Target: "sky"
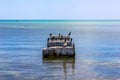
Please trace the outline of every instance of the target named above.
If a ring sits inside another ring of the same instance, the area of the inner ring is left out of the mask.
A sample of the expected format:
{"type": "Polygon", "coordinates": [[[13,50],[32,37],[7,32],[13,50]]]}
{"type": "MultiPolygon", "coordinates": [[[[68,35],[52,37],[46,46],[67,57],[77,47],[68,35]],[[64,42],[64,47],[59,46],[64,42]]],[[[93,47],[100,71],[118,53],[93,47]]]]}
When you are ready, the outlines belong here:
{"type": "Polygon", "coordinates": [[[116,19],[120,19],[120,9],[119,11],[120,5],[120,0],[0,0],[0,19],[48,19],[77,19],[81,20],[85,19],[94,19],[92,20],[101,19],[116,19]]]}

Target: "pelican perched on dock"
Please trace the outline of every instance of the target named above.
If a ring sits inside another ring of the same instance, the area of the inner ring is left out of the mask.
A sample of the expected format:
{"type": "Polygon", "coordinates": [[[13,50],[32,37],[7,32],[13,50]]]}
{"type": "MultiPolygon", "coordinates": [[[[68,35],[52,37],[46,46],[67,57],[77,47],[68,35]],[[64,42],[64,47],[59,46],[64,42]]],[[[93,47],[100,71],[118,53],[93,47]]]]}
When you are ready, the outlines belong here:
{"type": "Polygon", "coordinates": [[[61,35],[60,33],[57,35],[52,35],[52,33],[49,34],[49,38],[47,40],[47,48],[44,48],[43,51],[43,57],[54,56],[63,56],[74,57],[75,55],[75,46],[73,42],[72,43],[72,38],[70,37],[71,33],[70,31],[68,35],[61,35]]]}

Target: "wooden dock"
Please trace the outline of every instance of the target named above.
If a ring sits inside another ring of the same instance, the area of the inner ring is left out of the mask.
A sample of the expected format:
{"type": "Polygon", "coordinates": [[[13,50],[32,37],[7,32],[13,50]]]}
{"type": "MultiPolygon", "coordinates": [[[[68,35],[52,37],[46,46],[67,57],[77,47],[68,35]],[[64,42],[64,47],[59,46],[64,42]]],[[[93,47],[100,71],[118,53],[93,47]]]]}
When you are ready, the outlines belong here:
{"type": "Polygon", "coordinates": [[[72,38],[70,36],[71,33],[67,34],[69,35],[64,35],[64,36],[60,34],[56,35],[54,35],[50,34],[49,38],[47,40],[47,48],[44,48],[43,51],[43,57],[55,56],[59,56],[59,57],[63,56],[74,57],[75,55],[75,46],[73,42],[72,43],[72,38]]]}

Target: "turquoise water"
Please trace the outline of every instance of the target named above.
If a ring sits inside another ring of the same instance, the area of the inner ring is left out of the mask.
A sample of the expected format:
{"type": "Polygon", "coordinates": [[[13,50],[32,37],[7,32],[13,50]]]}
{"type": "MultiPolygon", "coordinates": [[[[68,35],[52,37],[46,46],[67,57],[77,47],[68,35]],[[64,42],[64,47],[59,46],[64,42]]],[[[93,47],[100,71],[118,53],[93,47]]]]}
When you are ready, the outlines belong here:
{"type": "Polygon", "coordinates": [[[48,21],[34,20],[36,21],[31,20],[31,21],[26,20],[20,21],[12,20],[7,20],[2,21],[1,19],[0,24],[0,79],[3,80],[119,80],[120,78],[120,36],[119,38],[120,30],[120,21],[70,21],[60,20],[62,21],[58,21],[52,20],[54,21],[46,20],[48,21]],[[47,46],[46,45],[47,38],[50,32],[54,34],[67,34],[70,32],[72,32],[73,41],[75,42],[76,52],[76,57],[73,59],[53,59],[47,60],[42,58],[42,49],[47,46]],[[21,26],[25,26],[22,29],[21,26]]]}

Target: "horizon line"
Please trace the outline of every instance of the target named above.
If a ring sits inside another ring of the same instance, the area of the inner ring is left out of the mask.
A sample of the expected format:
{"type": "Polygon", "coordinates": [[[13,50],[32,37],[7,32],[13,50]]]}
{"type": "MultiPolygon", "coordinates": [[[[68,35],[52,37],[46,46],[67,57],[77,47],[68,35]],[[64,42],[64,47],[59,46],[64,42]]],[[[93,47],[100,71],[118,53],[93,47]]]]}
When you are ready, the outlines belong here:
{"type": "Polygon", "coordinates": [[[120,21],[120,19],[0,19],[0,21],[3,20],[14,20],[12,21],[17,20],[19,21],[26,20],[24,21],[29,20],[36,20],[40,21],[38,20],[45,21],[55,21],[56,20],[61,21],[65,21],[63,20],[68,21],[74,20],[79,21],[112,21],[110,20],[115,21],[120,21]]]}

